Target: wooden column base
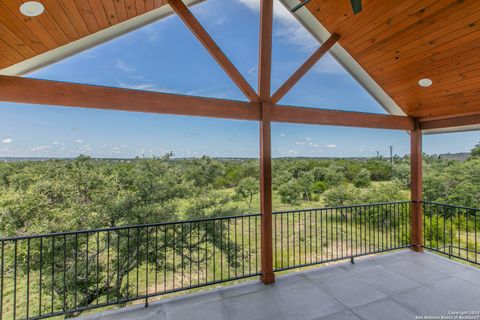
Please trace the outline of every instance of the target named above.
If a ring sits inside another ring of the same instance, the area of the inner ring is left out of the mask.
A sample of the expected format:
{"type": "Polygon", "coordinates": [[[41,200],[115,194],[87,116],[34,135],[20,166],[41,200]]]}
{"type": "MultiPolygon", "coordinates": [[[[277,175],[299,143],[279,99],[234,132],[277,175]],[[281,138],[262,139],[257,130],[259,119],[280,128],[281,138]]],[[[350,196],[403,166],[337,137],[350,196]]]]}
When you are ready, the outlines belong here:
{"type": "Polygon", "coordinates": [[[275,276],[273,272],[272,273],[268,273],[260,275],[260,280],[261,280],[263,284],[270,284],[275,282],[275,276]]]}
{"type": "Polygon", "coordinates": [[[424,250],[422,246],[418,245],[412,244],[410,247],[411,250],[417,252],[423,252],[424,250]]]}

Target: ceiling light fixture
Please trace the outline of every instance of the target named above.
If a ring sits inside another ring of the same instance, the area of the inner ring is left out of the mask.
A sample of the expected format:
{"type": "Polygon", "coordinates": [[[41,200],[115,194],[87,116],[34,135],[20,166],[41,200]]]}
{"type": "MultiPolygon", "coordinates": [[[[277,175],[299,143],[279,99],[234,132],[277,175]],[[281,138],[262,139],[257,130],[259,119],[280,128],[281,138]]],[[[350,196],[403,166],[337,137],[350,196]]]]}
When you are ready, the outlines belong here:
{"type": "Polygon", "coordinates": [[[34,17],[38,16],[43,13],[45,8],[44,7],[42,3],[35,1],[29,1],[22,4],[21,4],[20,8],[20,12],[24,15],[30,17],[34,17]]]}
{"type": "Polygon", "coordinates": [[[432,85],[432,80],[427,78],[426,78],[419,80],[418,84],[423,87],[428,87],[432,85]]]}

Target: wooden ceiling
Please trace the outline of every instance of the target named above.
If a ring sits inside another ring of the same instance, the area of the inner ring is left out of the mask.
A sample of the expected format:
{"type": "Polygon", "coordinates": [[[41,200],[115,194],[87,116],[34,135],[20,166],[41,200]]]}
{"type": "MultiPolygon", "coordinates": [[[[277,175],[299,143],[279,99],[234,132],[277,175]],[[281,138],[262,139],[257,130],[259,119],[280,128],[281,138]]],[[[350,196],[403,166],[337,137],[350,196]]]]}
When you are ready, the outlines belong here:
{"type": "Polygon", "coordinates": [[[19,8],[23,0],[6,0],[0,2],[0,69],[2,69],[88,36],[106,28],[115,25],[164,5],[167,0],[40,0],[45,8],[45,12],[37,17],[27,17],[21,14],[19,8]]]}
{"type": "MultiPolygon", "coordinates": [[[[353,15],[349,0],[313,0],[306,6],[310,11],[331,34],[336,33],[340,35],[339,43],[407,114],[422,119],[437,119],[476,114],[480,114],[480,0],[363,0],[363,10],[359,15],[353,15]],[[417,82],[423,78],[432,78],[433,86],[426,88],[420,87],[417,82]]],[[[47,10],[39,16],[32,18],[23,16],[19,10],[20,4],[26,0],[0,0],[0,70],[9,67],[101,31],[165,5],[168,0],[41,0],[47,10]]]]}
{"type": "Polygon", "coordinates": [[[338,33],[340,37],[339,43],[370,75],[399,106],[409,115],[425,119],[475,114],[480,114],[480,0],[362,0],[363,8],[361,13],[353,15],[349,0],[312,0],[307,6],[310,11],[330,33],[338,33]],[[424,88],[419,86],[418,81],[423,78],[430,78],[433,82],[432,87],[424,88]]]}

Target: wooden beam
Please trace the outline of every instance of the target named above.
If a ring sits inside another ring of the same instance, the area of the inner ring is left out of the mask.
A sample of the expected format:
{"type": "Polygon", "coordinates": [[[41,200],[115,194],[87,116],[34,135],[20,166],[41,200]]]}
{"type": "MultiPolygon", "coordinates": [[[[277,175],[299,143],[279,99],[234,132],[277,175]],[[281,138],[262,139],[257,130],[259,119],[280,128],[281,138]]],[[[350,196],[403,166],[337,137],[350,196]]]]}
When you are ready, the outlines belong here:
{"type": "Polygon", "coordinates": [[[338,34],[332,34],[309,58],[305,61],[303,65],[298,68],[292,75],[289,79],[287,79],[283,85],[273,94],[272,99],[272,103],[275,104],[283,98],[296,84],[316,63],[320,58],[324,56],[333,45],[337,42],[339,38],[338,34]]]}
{"type": "Polygon", "coordinates": [[[261,101],[270,101],[271,87],[271,71],[272,49],[273,8],[273,0],[260,0],[260,23],[259,46],[259,55],[258,78],[258,90],[261,101]]]}
{"type": "Polygon", "coordinates": [[[411,213],[411,249],[419,252],[423,250],[423,231],[422,202],[423,198],[422,167],[422,132],[417,121],[415,121],[415,128],[410,132],[411,140],[411,198],[412,202],[411,213]]]}
{"type": "Polygon", "coordinates": [[[384,129],[403,130],[411,130],[415,127],[412,117],[354,112],[312,108],[285,106],[276,106],[272,107],[272,121],[277,122],[282,122],[304,124],[326,125],[355,127],[384,129]]]}
{"type": "Polygon", "coordinates": [[[458,117],[454,117],[442,119],[428,120],[420,120],[420,127],[422,130],[439,129],[457,127],[476,125],[480,125],[480,114],[475,114],[471,115],[458,117]]]}
{"type": "Polygon", "coordinates": [[[204,28],[187,7],[181,0],[168,0],[169,4],[172,8],[201,43],[208,51],[216,61],[250,101],[258,101],[258,95],[238,70],[223,52],[204,28]]]}
{"type": "Polygon", "coordinates": [[[0,101],[59,106],[88,108],[166,114],[246,120],[260,120],[260,103],[236,101],[180,95],[128,89],[79,84],[0,75],[0,101]]]}
{"type": "MultiPolygon", "coordinates": [[[[125,111],[219,118],[243,120],[261,120],[261,110],[260,103],[254,102],[247,102],[164,93],[63,82],[0,75],[0,101],[33,104],[125,111]]],[[[270,121],[290,123],[345,126],[383,129],[410,130],[414,129],[412,117],[385,115],[289,106],[272,106],[270,121]]]]}
{"type": "Polygon", "coordinates": [[[261,120],[260,125],[260,186],[261,234],[261,281],[265,284],[273,283],[275,280],[273,269],[272,210],[272,189],[271,154],[271,113],[272,105],[270,101],[271,68],[272,50],[272,34],[273,12],[273,0],[260,0],[260,24],[259,41],[258,90],[260,97],[261,120]]]}

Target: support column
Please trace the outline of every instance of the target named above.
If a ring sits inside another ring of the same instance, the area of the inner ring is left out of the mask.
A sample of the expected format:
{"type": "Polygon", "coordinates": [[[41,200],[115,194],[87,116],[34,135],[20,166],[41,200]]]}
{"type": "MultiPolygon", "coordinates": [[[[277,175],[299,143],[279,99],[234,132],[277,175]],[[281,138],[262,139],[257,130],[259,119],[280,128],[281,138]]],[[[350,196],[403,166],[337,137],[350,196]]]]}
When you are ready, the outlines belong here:
{"type": "Polygon", "coordinates": [[[419,124],[418,120],[415,120],[415,129],[410,131],[411,141],[411,198],[412,202],[411,219],[411,249],[418,252],[423,251],[423,222],[422,201],[423,197],[422,156],[422,132],[419,128],[419,124]]]}
{"type": "Polygon", "coordinates": [[[273,12],[273,0],[260,0],[260,23],[259,46],[258,85],[258,89],[260,100],[261,113],[260,128],[260,175],[261,239],[261,280],[264,284],[273,283],[275,279],[273,271],[272,225],[272,183],[271,160],[271,92],[270,94],[271,81],[272,34],[273,12]]]}
{"type": "Polygon", "coordinates": [[[272,181],[271,158],[271,105],[268,101],[261,104],[260,140],[260,168],[261,172],[260,177],[260,196],[261,218],[261,280],[264,284],[273,283],[274,281],[273,265],[272,228],[272,181]]]}

